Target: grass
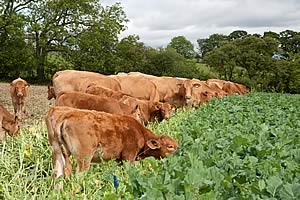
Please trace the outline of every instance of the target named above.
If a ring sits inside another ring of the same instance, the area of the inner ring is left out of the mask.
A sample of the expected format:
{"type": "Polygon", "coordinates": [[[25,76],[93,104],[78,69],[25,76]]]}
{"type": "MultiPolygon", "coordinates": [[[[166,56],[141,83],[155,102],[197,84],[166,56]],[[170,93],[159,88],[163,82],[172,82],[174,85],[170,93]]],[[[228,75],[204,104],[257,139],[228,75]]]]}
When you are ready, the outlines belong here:
{"type": "Polygon", "coordinates": [[[168,134],[175,138],[180,143],[180,150],[173,155],[160,161],[150,158],[137,162],[133,165],[127,162],[122,164],[112,161],[94,164],[89,171],[74,175],[67,179],[61,178],[54,183],[51,176],[52,170],[51,150],[47,140],[47,133],[45,124],[42,118],[34,119],[21,129],[21,136],[17,138],[8,138],[6,145],[0,145],[0,199],[146,199],[300,199],[300,109],[299,105],[300,95],[260,93],[252,93],[245,96],[236,96],[226,97],[221,100],[213,100],[199,109],[183,110],[178,111],[170,120],[152,124],[148,127],[158,134],[168,134]],[[114,188],[113,179],[114,174],[117,178],[119,183],[118,191],[114,188]],[[63,191],[57,192],[54,185],[59,183],[63,185],[63,191]]]}

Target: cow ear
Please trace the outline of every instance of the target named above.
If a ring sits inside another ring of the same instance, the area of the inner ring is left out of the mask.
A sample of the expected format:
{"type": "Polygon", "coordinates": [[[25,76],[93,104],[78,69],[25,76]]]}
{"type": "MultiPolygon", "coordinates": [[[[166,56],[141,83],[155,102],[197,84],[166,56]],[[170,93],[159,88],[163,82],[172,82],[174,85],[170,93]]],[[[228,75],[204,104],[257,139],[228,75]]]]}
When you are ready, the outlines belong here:
{"type": "Polygon", "coordinates": [[[146,143],[149,148],[153,150],[162,148],[160,146],[160,145],[158,141],[154,139],[151,139],[146,142],[146,143]]]}

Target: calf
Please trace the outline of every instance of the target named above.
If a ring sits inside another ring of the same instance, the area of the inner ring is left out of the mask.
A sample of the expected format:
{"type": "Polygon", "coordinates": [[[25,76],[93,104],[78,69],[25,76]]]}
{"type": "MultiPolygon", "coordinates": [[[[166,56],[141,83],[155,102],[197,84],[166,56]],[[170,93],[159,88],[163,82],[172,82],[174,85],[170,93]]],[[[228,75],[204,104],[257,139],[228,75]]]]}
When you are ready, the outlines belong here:
{"type": "Polygon", "coordinates": [[[157,159],[161,159],[174,152],[178,146],[175,140],[166,135],[158,136],[148,129],[144,127],[137,121],[130,117],[102,112],[83,110],[66,107],[51,107],[48,112],[46,119],[46,123],[48,131],[48,139],[52,149],[52,157],[54,164],[53,177],[56,178],[60,176],[69,176],[72,172],[72,167],[69,157],[72,153],[77,163],[77,172],[89,169],[91,162],[95,162],[103,160],[109,160],[113,159],[134,161],[140,158],[152,156],[157,159]]]}
{"type": "Polygon", "coordinates": [[[4,106],[0,104],[0,142],[5,142],[6,138],[6,135],[4,131],[3,132],[3,128],[6,132],[7,131],[10,136],[15,136],[19,134],[19,122],[16,116],[15,118],[4,106]]]}
{"type": "Polygon", "coordinates": [[[25,115],[26,113],[26,98],[28,94],[28,90],[29,84],[24,80],[20,78],[19,78],[12,81],[10,89],[11,99],[12,97],[12,102],[14,109],[15,116],[17,116],[21,119],[22,119],[22,115],[25,115]]]}
{"type": "Polygon", "coordinates": [[[138,106],[132,108],[129,106],[114,99],[101,97],[94,95],[78,92],[63,92],[58,95],[58,96],[55,102],[56,107],[57,106],[66,106],[75,108],[93,110],[106,112],[108,113],[124,115],[130,116],[142,123],[140,110],[138,106]]]}

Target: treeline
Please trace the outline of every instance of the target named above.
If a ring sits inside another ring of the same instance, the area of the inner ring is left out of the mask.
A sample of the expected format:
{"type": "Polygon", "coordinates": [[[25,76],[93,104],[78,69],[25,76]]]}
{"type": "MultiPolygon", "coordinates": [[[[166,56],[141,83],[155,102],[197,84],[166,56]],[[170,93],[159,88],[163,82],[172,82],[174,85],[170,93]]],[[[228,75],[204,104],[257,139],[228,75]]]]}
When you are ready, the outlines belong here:
{"type": "Polygon", "coordinates": [[[228,35],[214,34],[207,38],[197,40],[199,46],[195,49],[192,43],[183,36],[174,37],[166,48],[157,48],[147,47],[135,34],[119,40],[118,35],[126,29],[127,18],[121,4],[117,3],[107,7],[103,7],[98,0],[83,0],[73,1],[69,0],[47,1],[22,0],[12,1],[5,0],[0,2],[0,79],[9,80],[20,76],[32,82],[37,81],[46,82],[50,80],[53,73],[58,70],[69,69],[74,69],[94,71],[106,74],[113,74],[120,72],[138,71],[150,74],[203,79],[218,78],[239,82],[260,90],[299,93],[300,83],[300,58],[299,54],[300,42],[300,32],[287,30],[280,33],[266,32],[262,36],[257,34],[251,35],[244,31],[234,31],[228,35]]]}
{"type": "Polygon", "coordinates": [[[271,32],[266,32],[262,35],[256,34],[249,34],[245,31],[239,30],[233,32],[228,35],[216,34],[211,35],[209,38],[198,40],[199,50],[204,61],[224,79],[243,83],[254,88],[265,91],[271,91],[296,93],[300,93],[300,32],[290,30],[286,30],[279,33],[271,32]]]}

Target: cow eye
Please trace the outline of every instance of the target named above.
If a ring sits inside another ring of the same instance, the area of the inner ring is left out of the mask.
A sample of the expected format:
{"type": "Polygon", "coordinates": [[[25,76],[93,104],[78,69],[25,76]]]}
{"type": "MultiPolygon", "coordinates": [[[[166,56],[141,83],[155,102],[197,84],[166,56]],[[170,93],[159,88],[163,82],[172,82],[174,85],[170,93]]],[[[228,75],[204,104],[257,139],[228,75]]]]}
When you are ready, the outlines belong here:
{"type": "Polygon", "coordinates": [[[199,88],[200,86],[200,84],[194,84],[195,89],[196,88],[199,88]]]}
{"type": "Polygon", "coordinates": [[[172,145],[168,145],[168,147],[166,148],[172,149],[175,147],[172,145]]]}

